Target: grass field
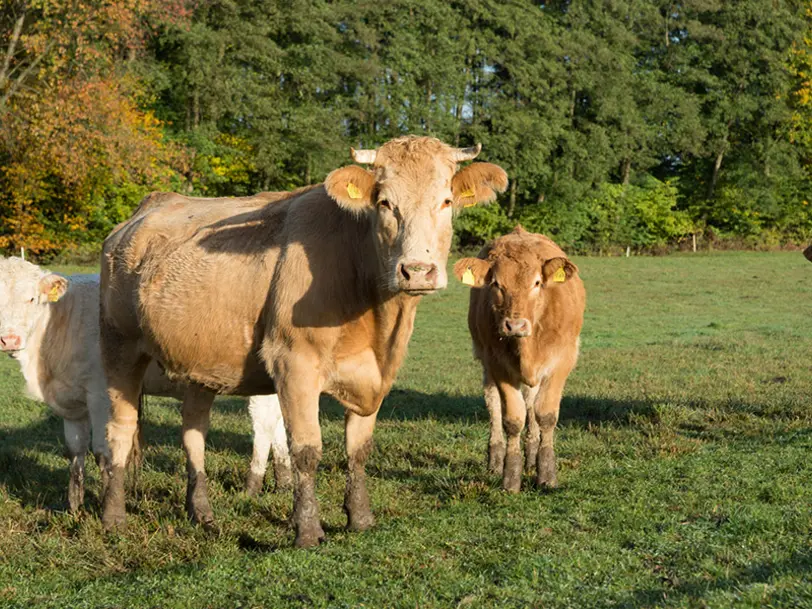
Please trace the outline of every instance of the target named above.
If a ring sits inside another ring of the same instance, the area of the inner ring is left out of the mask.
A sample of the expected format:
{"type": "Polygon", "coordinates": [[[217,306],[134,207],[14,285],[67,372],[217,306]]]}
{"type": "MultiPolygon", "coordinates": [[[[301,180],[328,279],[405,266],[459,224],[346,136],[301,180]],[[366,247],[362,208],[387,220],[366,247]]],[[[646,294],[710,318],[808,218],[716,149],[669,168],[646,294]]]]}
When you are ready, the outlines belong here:
{"type": "Polygon", "coordinates": [[[249,418],[240,399],[220,399],[212,420],[207,464],[219,535],[188,525],[183,510],[185,476],[176,403],[150,399],[146,408],[146,463],[128,498],[129,528],[121,535],[103,535],[99,518],[98,471],[91,465],[85,512],[73,517],[64,511],[68,472],[62,453],[61,422],[46,407],[22,397],[22,382],[15,361],[0,359],[0,607],[574,607],[812,607],[812,266],[798,253],[733,253],[628,259],[577,258],[589,294],[581,359],[567,386],[557,437],[560,490],[547,494],[535,490],[526,476],[523,493],[509,497],[485,470],[487,427],[478,366],[472,359],[466,324],[467,292],[459,283],[422,302],[408,358],[394,389],[383,405],[368,473],[377,527],[363,535],[343,532],[342,412],[326,401],[322,413],[325,447],[317,486],[328,542],[314,550],[292,550],[291,495],[267,492],[255,500],[241,493],[251,447],[249,418]]]}

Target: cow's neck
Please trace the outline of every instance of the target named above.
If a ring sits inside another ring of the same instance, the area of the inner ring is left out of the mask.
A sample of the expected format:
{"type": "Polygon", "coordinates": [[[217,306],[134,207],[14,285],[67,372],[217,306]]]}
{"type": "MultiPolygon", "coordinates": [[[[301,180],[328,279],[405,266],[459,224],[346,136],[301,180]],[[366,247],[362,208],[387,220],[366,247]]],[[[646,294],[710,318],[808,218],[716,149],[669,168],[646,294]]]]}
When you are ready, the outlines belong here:
{"type": "Polygon", "coordinates": [[[377,322],[374,347],[387,393],[391,386],[405,356],[409,340],[413,331],[417,307],[422,297],[418,296],[411,296],[401,293],[387,298],[374,307],[374,314],[377,322]]]}

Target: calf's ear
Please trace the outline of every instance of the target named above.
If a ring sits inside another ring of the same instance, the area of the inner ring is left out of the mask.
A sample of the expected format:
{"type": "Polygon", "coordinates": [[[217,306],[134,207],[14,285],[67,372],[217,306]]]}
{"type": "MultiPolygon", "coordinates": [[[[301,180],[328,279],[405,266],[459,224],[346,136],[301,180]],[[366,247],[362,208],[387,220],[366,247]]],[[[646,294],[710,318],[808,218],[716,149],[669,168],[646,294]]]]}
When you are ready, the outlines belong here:
{"type": "Polygon", "coordinates": [[[477,258],[462,258],[454,266],[454,274],[461,282],[472,287],[480,287],[484,285],[488,273],[491,267],[487,261],[477,258]]]}
{"type": "Polygon", "coordinates": [[[39,282],[39,303],[56,302],[67,292],[69,282],[67,278],[57,274],[52,273],[42,277],[39,282]]]}
{"type": "Polygon", "coordinates": [[[478,203],[488,203],[494,201],[497,194],[506,191],[508,180],[506,172],[499,166],[491,163],[477,162],[469,165],[455,174],[452,180],[452,190],[455,208],[474,206],[478,203]]]}
{"type": "Polygon", "coordinates": [[[328,175],[324,184],[328,195],[336,201],[343,208],[359,213],[364,209],[372,205],[372,197],[375,185],[375,179],[373,173],[355,165],[350,165],[335,170],[328,175]]]}
{"type": "Polygon", "coordinates": [[[572,278],[578,271],[578,267],[566,258],[559,257],[546,260],[542,266],[542,276],[544,287],[550,287],[562,284],[572,278]]]}

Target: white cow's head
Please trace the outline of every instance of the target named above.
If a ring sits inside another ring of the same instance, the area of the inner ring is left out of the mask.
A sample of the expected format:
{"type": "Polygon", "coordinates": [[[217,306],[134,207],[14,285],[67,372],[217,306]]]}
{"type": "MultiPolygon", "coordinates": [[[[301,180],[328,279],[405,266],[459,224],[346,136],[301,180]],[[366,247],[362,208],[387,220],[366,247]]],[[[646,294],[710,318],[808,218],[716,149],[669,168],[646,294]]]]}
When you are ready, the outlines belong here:
{"type": "Polygon", "coordinates": [[[0,351],[14,353],[25,349],[29,337],[49,305],[59,300],[67,291],[68,281],[65,277],[46,271],[35,265],[15,257],[0,259],[0,351]]]}
{"type": "Polygon", "coordinates": [[[481,146],[463,149],[451,147],[434,138],[406,136],[388,142],[376,150],[351,150],[355,162],[372,165],[370,171],[356,165],[336,169],[326,178],[325,187],[329,195],[341,206],[356,213],[369,215],[373,222],[379,259],[387,288],[392,292],[423,294],[445,288],[447,284],[446,264],[452,238],[452,216],[455,209],[494,200],[497,192],[503,192],[507,186],[507,175],[501,167],[488,163],[474,163],[458,171],[458,163],[474,159],[479,153],[481,146]]]}

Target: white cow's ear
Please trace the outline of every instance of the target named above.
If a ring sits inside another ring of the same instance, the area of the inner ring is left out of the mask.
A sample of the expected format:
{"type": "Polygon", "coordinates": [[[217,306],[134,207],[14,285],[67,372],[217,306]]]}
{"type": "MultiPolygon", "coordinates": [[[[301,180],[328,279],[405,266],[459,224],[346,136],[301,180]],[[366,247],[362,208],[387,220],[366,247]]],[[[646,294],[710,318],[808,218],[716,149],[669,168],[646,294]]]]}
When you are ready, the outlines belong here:
{"type": "Polygon", "coordinates": [[[57,274],[51,273],[41,278],[39,282],[39,303],[56,302],[67,292],[69,282],[67,278],[57,274]]]}
{"type": "Polygon", "coordinates": [[[351,211],[358,212],[372,205],[372,195],[375,188],[375,178],[373,173],[355,165],[351,165],[334,170],[328,175],[324,184],[328,195],[332,198],[342,207],[351,211]]]}

